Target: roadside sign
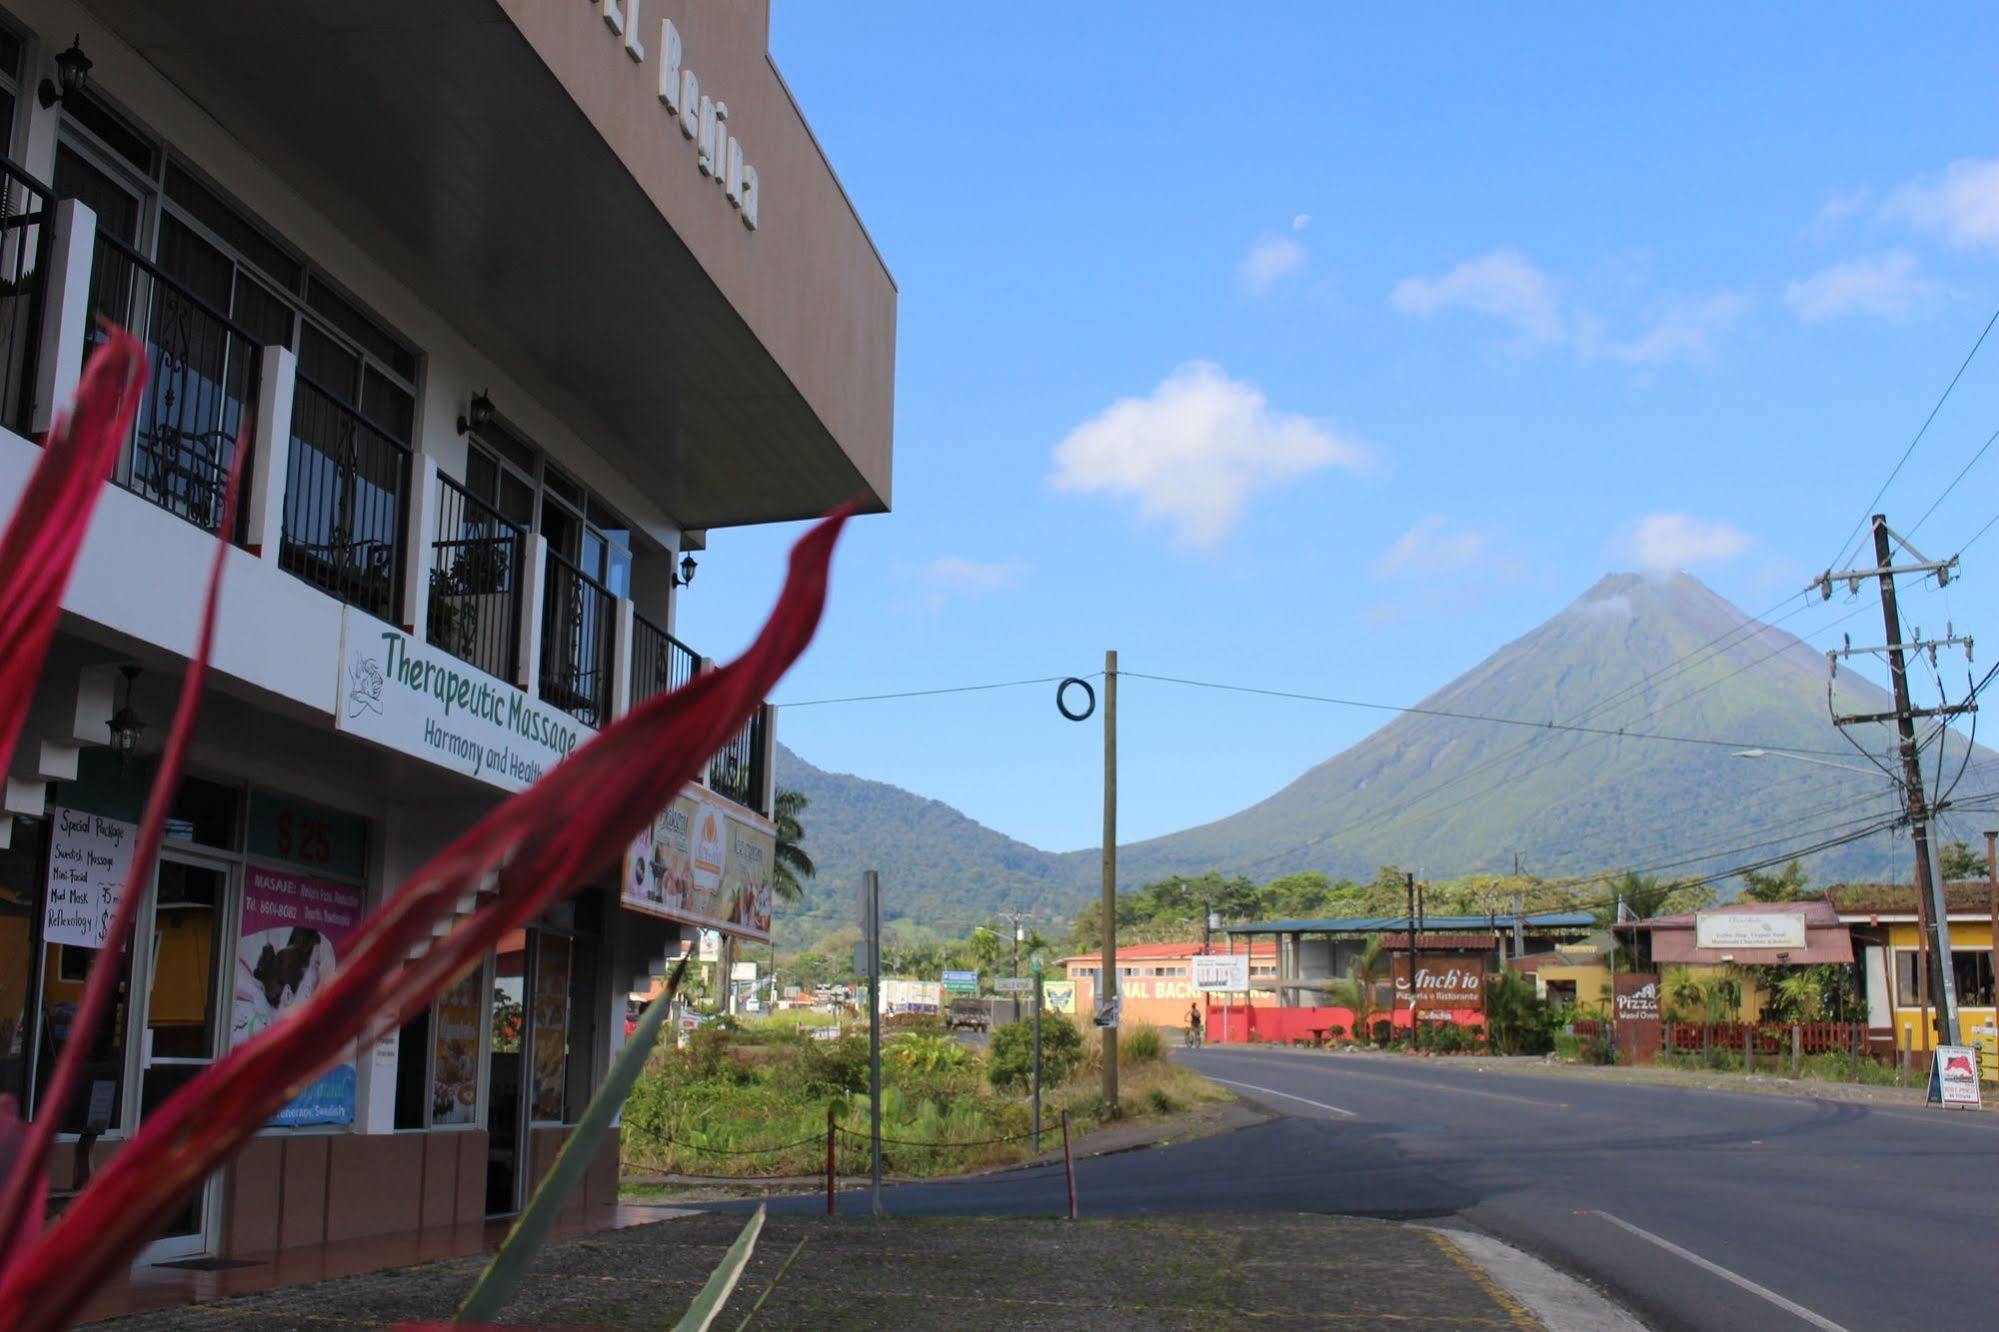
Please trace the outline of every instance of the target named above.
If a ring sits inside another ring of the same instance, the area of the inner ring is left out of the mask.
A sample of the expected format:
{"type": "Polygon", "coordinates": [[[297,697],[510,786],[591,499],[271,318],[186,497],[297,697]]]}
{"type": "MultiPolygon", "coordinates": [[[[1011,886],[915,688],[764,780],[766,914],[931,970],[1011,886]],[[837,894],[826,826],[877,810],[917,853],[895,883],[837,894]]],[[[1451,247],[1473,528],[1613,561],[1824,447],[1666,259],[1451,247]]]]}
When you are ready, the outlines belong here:
{"type": "Polygon", "coordinates": [[[1022,993],[1032,991],[1034,983],[1032,977],[999,977],[992,981],[992,989],[999,993],[1022,993]]]}
{"type": "Polygon", "coordinates": [[[947,970],[942,973],[942,985],[947,993],[959,993],[976,994],[978,989],[978,977],[975,971],[947,970]]]}
{"type": "Polygon", "coordinates": [[[1960,1105],[1976,1108],[1981,1104],[1981,1090],[1977,1065],[1977,1050],[1969,1046],[1938,1046],[1935,1051],[1927,1100],[1935,1100],[1946,1106],[1960,1105]]]}
{"type": "Polygon", "coordinates": [[[1198,954],[1191,957],[1191,973],[1193,988],[1198,991],[1213,992],[1245,992],[1249,990],[1249,957],[1241,954],[1198,954]]]}
{"type": "Polygon", "coordinates": [[[1100,1028],[1110,1028],[1114,1029],[1118,1027],[1121,1010],[1122,998],[1121,994],[1106,1002],[1098,1002],[1093,1024],[1100,1028]]]}

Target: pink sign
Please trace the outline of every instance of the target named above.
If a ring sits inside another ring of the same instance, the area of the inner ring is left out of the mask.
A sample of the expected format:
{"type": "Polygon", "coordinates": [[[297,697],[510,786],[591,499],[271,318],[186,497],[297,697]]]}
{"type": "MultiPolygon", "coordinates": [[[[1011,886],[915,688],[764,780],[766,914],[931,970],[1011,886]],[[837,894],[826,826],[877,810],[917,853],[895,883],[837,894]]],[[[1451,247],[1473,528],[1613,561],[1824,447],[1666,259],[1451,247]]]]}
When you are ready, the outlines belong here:
{"type": "MultiPolygon", "coordinates": [[[[365,911],[365,891],[360,887],[252,866],[246,872],[241,931],[237,950],[231,1044],[238,1045],[261,1033],[311,997],[329,979],[365,911]]],[[[272,1122],[281,1125],[348,1123],[354,1118],[355,1071],[351,1062],[336,1067],[312,1084],[272,1122]]]]}

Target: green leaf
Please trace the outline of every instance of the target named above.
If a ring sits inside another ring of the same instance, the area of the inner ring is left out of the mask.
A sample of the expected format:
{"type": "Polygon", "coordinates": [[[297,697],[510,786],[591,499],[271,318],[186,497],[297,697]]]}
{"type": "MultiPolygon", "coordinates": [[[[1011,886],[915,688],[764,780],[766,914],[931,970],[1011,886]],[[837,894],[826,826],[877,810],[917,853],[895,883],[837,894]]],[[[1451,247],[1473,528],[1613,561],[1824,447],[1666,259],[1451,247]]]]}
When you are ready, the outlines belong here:
{"type": "Polygon", "coordinates": [[[765,1220],[766,1206],[760,1205],[675,1327],[675,1332],[706,1332],[729,1298],[750,1258],[765,1220]]]}
{"type": "Polygon", "coordinates": [[[582,1181],[618,1111],[627,1098],[661,1032],[688,965],[683,958],[660,995],[648,1007],[543,1180],[497,1252],[457,1312],[455,1322],[492,1322],[511,1300],[530,1269],[568,1197],[582,1181]]]}

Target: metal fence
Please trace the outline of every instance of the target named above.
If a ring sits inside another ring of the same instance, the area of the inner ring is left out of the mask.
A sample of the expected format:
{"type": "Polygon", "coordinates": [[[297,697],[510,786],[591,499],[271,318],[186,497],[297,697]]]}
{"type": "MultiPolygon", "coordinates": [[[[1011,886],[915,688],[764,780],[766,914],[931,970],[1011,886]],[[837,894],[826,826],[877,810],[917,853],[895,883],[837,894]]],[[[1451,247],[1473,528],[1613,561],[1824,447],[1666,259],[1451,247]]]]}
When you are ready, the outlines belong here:
{"type": "Polygon", "coordinates": [[[445,475],[440,475],[436,537],[432,551],[426,639],[437,647],[510,684],[517,679],[521,589],[523,584],[525,531],[445,475]]]}
{"type": "Polygon", "coordinates": [[[711,789],[736,803],[765,814],[771,813],[765,806],[764,739],[770,724],[771,706],[763,703],[744,727],[712,757],[709,767],[709,784],[711,789]]]}
{"type": "Polygon", "coordinates": [[[699,667],[699,655],[643,615],[635,613],[633,619],[631,705],[635,707],[651,697],[682,687],[693,678],[699,667]]]}
{"type": "Polygon", "coordinates": [[[548,553],[541,656],[540,697],[589,726],[601,728],[610,720],[615,598],[607,588],[552,550],[548,553]]]}
{"type": "MultiPolygon", "coordinates": [[[[251,335],[110,233],[97,231],[89,295],[92,314],[129,329],[145,345],[150,372],[129,455],[113,478],[124,487],[212,534],[220,525],[229,470],[258,382],[259,346],[251,335]]],[[[86,356],[105,340],[105,332],[94,319],[86,332],[86,356]]],[[[231,540],[242,540],[241,514],[235,531],[228,534],[231,540]]]]}
{"type": "Polygon", "coordinates": [[[385,432],[302,373],[297,376],[291,425],[279,559],[281,567],[338,599],[392,623],[398,619],[403,589],[411,459],[408,447],[385,432]]]}
{"type": "Polygon", "coordinates": [[[25,435],[31,431],[38,366],[54,199],[49,190],[10,159],[0,156],[0,418],[25,435]]]}

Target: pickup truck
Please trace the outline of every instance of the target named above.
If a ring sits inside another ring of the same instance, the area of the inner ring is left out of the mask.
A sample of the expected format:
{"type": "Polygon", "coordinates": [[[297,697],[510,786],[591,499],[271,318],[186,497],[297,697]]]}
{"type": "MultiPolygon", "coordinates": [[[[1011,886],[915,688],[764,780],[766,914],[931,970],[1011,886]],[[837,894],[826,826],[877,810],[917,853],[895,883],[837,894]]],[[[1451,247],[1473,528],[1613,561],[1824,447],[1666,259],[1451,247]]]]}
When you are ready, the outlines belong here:
{"type": "Polygon", "coordinates": [[[951,1002],[945,1013],[946,1030],[962,1028],[984,1032],[990,1029],[990,1010],[985,1001],[976,999],[959,999],[951,1002]]]}

